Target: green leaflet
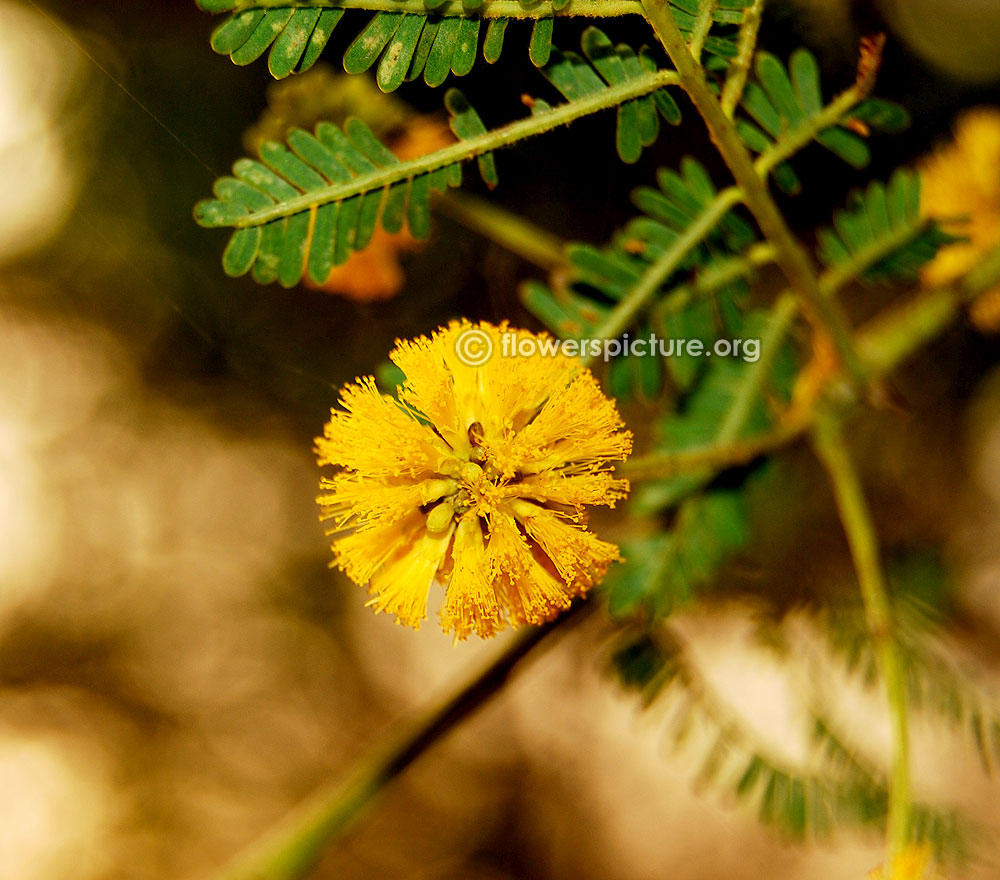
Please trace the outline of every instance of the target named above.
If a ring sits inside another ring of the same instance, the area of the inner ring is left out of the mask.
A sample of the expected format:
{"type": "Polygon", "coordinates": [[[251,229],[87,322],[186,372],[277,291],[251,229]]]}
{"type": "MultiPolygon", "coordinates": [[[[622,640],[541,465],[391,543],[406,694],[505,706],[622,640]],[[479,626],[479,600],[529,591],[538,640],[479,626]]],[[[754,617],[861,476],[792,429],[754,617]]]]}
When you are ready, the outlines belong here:
{"type": "Polygon", "coordinates": [[[815,56],[808,52],[797,51],[792,53],[789,63],[789,70],[795,94],[795,100],[808,118],[814,116],[822,110],[823,102],[820,84],[820,72],[815,56]]]}
{"type": "Polygon", "coordinates": [[[548,63],[552,50],[553,18],[542,18],[535,21],[532,31],[529,47],[529,58],[536,67],[543,67],[548,63]]]}
{"type": "Polygon", "coordinates": [[[463,76],[468,74],[473,68],[477,52],[480,27],[480,20],[476,18],[462,18],[460,24],[451,61],[451,71],[456,76],[463,76]]]}
{"type": "Polygon", "coordinates": [[[383,53],[379,63],[376,80],[380,90],[387,93],[395,90],[404,80],[409,73],[422,32],[427,22],[426,17],[406,14],[383,53]]]}
{"type": "Polygon", "coordinates": [[[524,306],[546,326],[559,336],[565,338],[580,338],[586,336],[590,330],[598,325],[608,312],[608,307],[596,303],[590,298],[576,294],[571,291],[554,291],[540,282],[533,280],[528,280],[519,288],[519,296],[524,306]]]}
{"type": "MultiPolygon", "coordinates": [[[[450,89],[445,96],[445,104],[451,115],[450,120],[450,126],[455,135],[462,140],[469,139],[485,133],[487,130],[478,114],[468,101],[462,92],[457,89],[450,89]]],[[[477,162],[480,173],[487,186],[492,189],[499,183],[494,158],[490,152],[477,158],[477,162]]]]}
{"type": "MultiPolygon", "coordinates": [[[[657,175],[658,187],[640,187],[633,192],[633,201],[642,212],[614,235],[611,243],[601,248],[579,242],[566,248],[568,287],[551,289],[538,281],[522,285],[520,292],[523,305],[559,336],[575,338],[594,336],[613,303],[621,301],[639,284],[654,262],[674,246],[682,234],[713,204],[719,193],[704,167],[692,157],[683,159],[679,173],[661,168],[657,175]]],[[[735,332],[735,325],[720,326],[720,316],[726,323],[732,318],[734,297],[742,296],[743,284],[730,282],[707,284],[696,302],[693,290],[682,290],[683,302],[679,308],[652,307],[653,317],[632,333],[632,339],[647,338],[652,331],[660,338],[698,338],[710,343],[723,331],[735,332]]],[[[670,357],[621,357],[611,360],[610,375],[616,397],[654,398],[661,392],[668,376],[679,389],[690,387],[706,362],[686,352],[670,357]]],[[[751,225],[736,211],[728,211],[707,234],[704,243],[695,246],[679,264],[675,275],[663,280],[664,290],[673,286],[694,269],[742,252],[757,237],[751,225]]],[[[672,306],[670,296],[661,305],[672,306]]]]}
{"type": "Polygon", "coordinates": [[[264,10],[249,10],[235,14],[215,29],[211,37],[211,45],[214,51],[221,54],[230,54],[240,48],[254,32],[264,16],[264,10]]]}
{"type": "Polygon", "coordinates": [[[509,19],[491,19],[487,28],[487,32],[483,47],[483,56],[487,63],[493,64],[500,58],[502,51],[506,29],[509,19]]]}
{"type": "Polygon", "coordinates": [[[280,79],[292,74],[305,54],[322,13],[320,8],[300,10],[292,18],[273,44],[268,59],[268,68],[273,77],[280,79]]]}
{"type": "Polygon", "coordinates": [[[875,98],[868,98],[853,109],[851,118],[884,132],[891,133],[899,133],[906,130],[910,123],[910,117],[906,110],[901,106],[886,100],[875,98]]]}
{"type": "Polygon", "coordinates": [[[346,51],[343,60],[344,70],[350,74],[357,74],[366,71],[382,53],[394,35],[404,17],[403,13],[379,12],[374,15],[367,25],[357,36],[346,51]]]}
{"type": "MultiPolygon", "coordinates": [[[[585,31],[580,42],[585,57],[552,48],[548,62],[542,68],[542,73],[565,98],[571,101],[629,82],[657,69],[656,63],[648,52],[638,54],[624,43],[614,46],[602,31],[592,26],[585,31]]],[[[659,134],[659,114],[671,124],[680,122],[680,114],[676,104],[663,88],[654,93],[619,104],[616,113],[616,146],[619,157],[626,163],[634,163],[640,158],[642,150],[655,142],[659,134]]]]}
{"type": "Polygon", "coordinates": [[[418,78],[425,70],[429,56],[441,22],[438,18],[428,18],[422,29],[411,59],[409,69],[406,74],[405,81],[412,81],[418,78]]]}
{"type": "MultiPolygon", "coordinates": [[[[229,55],[234,63],[242,65],[251,63],[259,58],[270,48],[268,67],[274,78],[280,78],[305,71],[315,63],[344,13],[343,9],[314,7],[294,9],[270,8],[252,8],[237,12],[216,28],[211,39],[211,46],[217,53],[229,55]]],[[[215,7],[207,11],[221,11],[222,4],[211,4],[215,7]]]]}
{"type": "Polygon", "coordinates": [[[366,247],[380,218],[388,232],[400,231],[404,214],[414,237],[426,237],[430,230],[430,195],[461,184],[461,172],[457,165],[446,166],[392,183],[365,185],[365,179],[375,177],[383,170],[399,163],[362,120],[349,119],[342,130],[329,123],[320,123],[313,134],[293,129],[284,145],[268,141],[260,147],[260,160],[240,159],[233,167],[233,177],[221,178],[214,186],[215,198],[196,205],[195,216],[201,226],[236,226],[223,255],[223,268],[231,277],[250,273],[259,284],[275,282],[290,288],[306,274],[315,284],[325,281],[333,267],[344,263],[354,251],[366,247]],[[254,223],[254,214],[279,208],[291,200],[315,194],[300,210],[282,212],[282,216],[254,223]],[[337,189],[354,189],[338,197],[337,189]]]}
{"type": "Polygon", "coordinates": [[[251,63],[259,58],[272,44],[277,36],[297,17],[294,9],[268,9],[244,42],[230,54],[233,63],[243,66],[251,63]]]}
{"type": "Polygon", "coordinates": [[[429,50],[423,73],[425,84],[432,87],[439,86],[444,82],[451,71],[452,63],[455,47],[461,27],[461,20],[454,18],[448,18],[441,21],[435,34],[433,43],[429,50]]]}

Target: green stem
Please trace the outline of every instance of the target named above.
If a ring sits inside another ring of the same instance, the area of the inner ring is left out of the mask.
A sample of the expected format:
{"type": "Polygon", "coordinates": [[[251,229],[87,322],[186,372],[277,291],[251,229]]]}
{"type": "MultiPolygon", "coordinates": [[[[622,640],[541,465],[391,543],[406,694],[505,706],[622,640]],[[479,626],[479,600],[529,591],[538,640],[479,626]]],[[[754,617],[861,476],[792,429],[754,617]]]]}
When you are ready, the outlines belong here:
{"type": "Polygon", "coordinates": [[[786,293],[777,300],[771,311],[765,333],[761,340],[760,357],[745,370],[738,390],[716,436],[716,441],[723,444],[732,442],[743,429],[770,373],[785,336],[798,310],[798,302],[794,295],[786,293]]]}
{"type": "Polygon", "coordinates": [[[737,105],[741,99],[748,77],[750,67],[756,47],[759,30],[763,12],[764,0],[755,0],[752,4],[744,10],[744,20],[739,33],[737,57],[730,64],[722,94],[721,105],[723,112],[727,118],[732,119],[737,105]]]}
{"type": "Polygon", "coordinates": [[[653,453],[642,456],[635,456],[615,467],[616,475],[626,477],[632,482],[664,479],[681,475],[703,473],[707,471],[717,472],[728,468],[747,464],[760,456],[782,448],[804,431],[808,423],[798,420],[783,422],[775,429],[743,441],[733,442],[715,442],[710,445],[673,452],[653,453]]]}
{"type": "Polygon", "coordinates": [[[546,271],[550,271],[565,264],[564,242],[556,236],[519,216],[482,199],[452,191],[435,201],[435,210],[546,271]]]}
{"type": "Polygon", "coordinates": [[[730,119],[725,115],[718,99],[708,86],[703,69],[692,56],[665,0],[642,0],[647,17],[681,77],[681,84],[705,121],[712,139],[742,191],[745,203],[757,221],[764,235],[776,248],[776,261],[806,306],[811,319],[829,335],[840,359],[851,376],[857,381],[863,380],[861,364],[852,346],[849,325],[838,304],[822,295],[816,274],[803,247],[797,242],[774,201],[730,119]]]}
{"type": "Polygon", "coordinates": [[[845,261],[829,269],[820,279],[820,287],[825,296],[833,296],[838,289],[863,275],[870,267],[907,245],[927,229],[931,221],[921,218],[915,218],[856,251],[845,261]]]}
{"type": "Polygon", "coordinates": [[[891,866],[910,840],[911,806],[906,676],[896,640],[888,592],[881,565],[875,529],[857,470],[847,449],[839,415],[824,410],[819,413],[812,432],[814,446],[830,480],[857,574],[864,606],[867,626],[885,681],[893,734],[893,750],[887,822],[887,864],[891,866]]]}
{"type": "Polygon", "coordinates": [[[924,344],[937,335],[954,320],[960,308],[980,294],[1000,284],[1000,246],[985,255],[963,278],[952,284],[929,291],[899,306],[892,307],[865,325],[859,338],[858,350],[873,372],[879,374],[888,373],[924,344]]]}
{"type": "Polygon", "coordinates": [[[706,485],[713,473],[723,468],[749,462],[761,454],[776,449],[804,429],[806,422],[796,418],[779,425],[776,429],[746,442],[737,442],[737,438],[749,420],[754,405],[770,372],[783,340],[798,310],[798,302],[792,293],[784,293],[770,311],[768,324],[761,342],[761,354],[758,360],[744,371],[738,388],[710,446],[700,449],[663,453],[655,453],[633,462],[634,473],[625,462],[617,470],[631,479],[662,479],[683,473],[698,474],[701,479],[692,483],[692,487],[706,485]]]}
{"type": "Polygon", "coordinates": [[[649,301],[675,270],[683,259],[703,238],[707,236],[727,212],[740,201],[739,188],[731,187],[719,193],[715,199],[684,231],[662,255],[648,268],[639,281],[629,292],[608,314],[594,332],[594,338],[612,339],[624,332],[630,325],[637,314],[649,301]]]}
{"type": "Polygon", "coordinates": [[[480,18],[534,19],[558,16],[574,16],[607,18],[643,14],[640,0],[573,0],[561,9],[556,9],[551,0],[542,0],[529,4],[523,4],[518,0],[488,0],[478,9],[472,10],[460,0],[448,0],[431,11],[424,0],[198,0],[199,7],[208,13],[237,12],[249,9],[288,8],[335,8],[427,14],[446,16],[465,16],[474,15],[480,18]]]}
{"type": "MultiPolygon", "coordinates": [[[[854,339],[867,375],[875,379],[887,375],[907,358],[939,334],[954,321],[961,306],[983,292],[1000,284],[1000,247],[984,257],[960,282],[926,292],[903,304],[891,307],[861,328],[854,339]]],[[[780,448],[811,427],[816,416],[827,403],[820,399],[809,411],[799,413],[770,432],[740,443],[717,443],[701,448],[676,452],[653,453],[629,459],[615,470],[633,481],[662,479],[710,468],[716,469],[746,463],[761,454],[780,448]]],[[[821,279],[824,289],[832,289],[833,277],[821,279]]],[[[882,255],[869,254],[869,264],[878,260],[882,255]]]]}
{"type": "Polygon", "coordinates": [[[691,38],[688,44],[690,52],[695,59],[700,59],[705,41],[712,26],[717,4],[717,0],[700,0],[697,16],[692,32],[691,38]]]}
{"type": "Polygon", "coordinates": [[[651,323],[658,329],[663,329],[663,322],[667,317],[680,311],[697,298],[706,296],[735,281],[751,277],[761,267],[774,262],[774,250],[769,244],[761,242],[750,246],[740,257],[724,258],[719,262],[701,270],[693,283],[679,285],[669,290],[655,306],[651,315],[651,323]]]}
{"type": "Polygon", "coordinates": [[[817,114],[789,131],[757,158],[754,167],[760,179],[764,179],[775,167],[788,159],[813,141],[817,134],[841,120],[864,96],[864,92],[856,86],[852,86],[839,94],[817,114]]]}
{"type": "Polygon", "coordinates": [[[240,228],[261,225],[306,211],[318,206],[372,191],[483,155],[590,115],[679,82],[677,74],[671,71],[654,71],[637,77],[551,109],[459,142],[426,155],[387,166],[343,184],[335,184],[285,200],[275,206],[251,213],[231,223],[220,224],[240,228]]]}
{"type": "Polygon", "coordinates": [[[515,667],[556,629],[565,630],[567,624],[594,610],[596,603],[592,600],[578,603],[553,622],[527,630],[476,676],[418,715],[399,725],[354,768],[345,779],[320,790],[286,817],[267,834],[215,875],[214,880],[297,880],[309,872],[328,843],[345,832],[389,783],[460,722],[473,713],[506,684],[515,667]]]}
{"type": "MultiPolygon", "coordinates": [[[[708,236],[728,210],[746,199],[740,188],[731,187],[720,192],[715,199],[685,231],[681,238],[648,269],[634,288],[614,307],[594,333],[597,338],[614,338],[628,328],[640,310],[653,298],[660,286],[673,272],[690,250],[708,236]]],[[[862,96],[852,87],[839,95],[818,114],[785,134],[767,150],[758,157],[753,167],[758,175],[765,176],[775,167],[785,161],[812,141],[817,133],[838,121],[862,96]]],[[[755,264],[778,261],[780,250],[770,243],[755,245],[755,250],[749,255],[755,264]]],[[[829,291],[820,289],[821,296],[828,299],[829,291]]],[[[866,253],[859,255],[859,261],[869,257],[866,253]]],[[[854,267],[858,261],[852,260],[849,266],[854,267]]],[[[678,288],[678,301],[682,298],[678,288]]]]}

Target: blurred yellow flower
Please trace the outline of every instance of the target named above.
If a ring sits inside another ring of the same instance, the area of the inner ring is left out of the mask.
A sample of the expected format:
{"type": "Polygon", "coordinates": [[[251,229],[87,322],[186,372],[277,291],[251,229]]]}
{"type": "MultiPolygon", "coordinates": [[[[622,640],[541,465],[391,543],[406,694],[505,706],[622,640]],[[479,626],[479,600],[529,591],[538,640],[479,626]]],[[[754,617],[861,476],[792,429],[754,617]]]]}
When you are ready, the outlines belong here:
{"type": "Polygon", "coordinates": [[[546,338],[508,327],[462,321],[411,341],[399,340],[390,357],[406,376],[396,398],[381,394],[371,376],[346,386],[316,447],[320,465],[339,465],[341,472],[321,481],[321,519],[331,521],[335,562],[355,582],[369,585],[374,610],[395,614],[399,623],[417,628],[426,616],[430,588],[436,580],[446,588],[440,616],[443,629],[464,640],[472,633],[488,638],[509,624],[540,623],[553,618],[601,578],[619,554],[617,546],[598,539],[586,526],[585,505],[612,505],[627,494],[628,482],[612,476],[612,463],[628,456],[632,441],[612,401],[605,397],[592,374],[576,360],[557,353],[548,357],[537,343],[546,338]]]}
{"type": "Polygon", "coordinates": [[[883,867],[870,873],[869,880],[941,880],[942,875],[938,872],[934,864],[930,846],[925,843],[919,844],[914,843],[909,845],[893,859],[891,868],[883,867]]]}
{"type": "MultiPolygon", "coordinates": [[[[968,219],[955,231],[970,240],[944,248],[925,269],[924,282],[932,285],[949,283],[965,273],[987,250],[1000,244],[1000,108],[981,107],[964,112],[956,122],[954,141],[925,158],[920,165],[922,180],[922,209],[926,215],[941,219],[959,218],[968,219]]],[[[1000,287],[984,293],[972,304],[970,312],[973,321],[981,330],[1000,331],[1000,287]]]]}
{"type": "MultiPolygon", "coordinates": [[[[405,273],[399,258],[404,254],[422,249],[425,243],[415,238],[406,230],[389,234],[378,224],[368,246],[362,250],[353,252],[344,264],[334,267],[324,282],[317,285],[306,279],[305,284],[310,288],[343,295],[358,302],[376,301],[393,297],[404,287],[405,273]]],[[[400,161],[406,161],[448,146],[455,140],[445,121],[430,117],[414,117],[405,122],[405,127],[386,137],[387,145],[400,161]]]]}
{"type": "MultiPolygon", "coordinates": [[[[363,118],[381,141],[403,162],[451,145],[455,140],[446,119],[433,115],[421,115],[394,95],[384,93],[368,78],[347,75],[321,63],[305,73],[272,83],[268,90],[268,106],[258,121],[244,133],[244,143],[249,153],[259,155],[261,145],[268,141],[284,141],[294,128],[313,129],[318,122],[326,120],[341,126],[352,116],[363,118]]],[[[380,301],[396,296],[403,288],[406,278],[401,260],[405,254],[421,250],[425,243],[412,237],[406,229],[390,234],[378,224],[367,247],[350,255],[345,263],[334,267],[323,282],[315,283],[306,277],[303,282],[306,287],[344,296],[358,302],[380,301]]]]}

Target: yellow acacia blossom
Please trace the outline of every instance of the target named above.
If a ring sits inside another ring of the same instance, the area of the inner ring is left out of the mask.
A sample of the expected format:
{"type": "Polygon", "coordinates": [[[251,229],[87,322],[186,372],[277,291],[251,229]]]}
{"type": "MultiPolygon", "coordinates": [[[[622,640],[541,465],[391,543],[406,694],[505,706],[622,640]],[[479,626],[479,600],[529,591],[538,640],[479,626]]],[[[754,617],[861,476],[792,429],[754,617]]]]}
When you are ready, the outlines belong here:
{"type": "MultiPolygon", "coordinates": [[[[923,160],[920,166],[922,181],[922,209],[930,217],[963,219],[954,231],[968,238],[968,242],[956,244],[943,249],[925,269],[923,279],[928,285],[944,284],[955,280],[973,266],[977,259],[991,248],[1000,245],[1000,108],[980,107],[962,113],[956,124],[953,142],[939,149],[923,160]]],[[[979,296],[970,309],[971,318],[979,329],[994,332],[1000,331],[1000,288],[995,288],[979,296]]]]}
{"type": "Polygon", "coordinates": [[[613,476],[612,463],[628,456],[632,441],[612,401],[605,397],[593,375],[576,360],[536,346],[542,337],[501,324],[452,322],[430,336],[398,342],[390,357],[406,376],[395,397],[381,394],[371,376],[346,386],[316,447],[319,464],[339,466],[340,472],[321,481],[321,519],[329,521],[334,561],[353,581],[370,586],[371,606],[416,629],[426,616],[430,590],[435,581],[446,588],[440,615],[442,627],[459,639],[491,636],[506,626],[550,621],[598,581],[620,554],[616,545],[598,539],[586,526],[586,505],[613,505],[627,494],[628,482],[613,476]]]}

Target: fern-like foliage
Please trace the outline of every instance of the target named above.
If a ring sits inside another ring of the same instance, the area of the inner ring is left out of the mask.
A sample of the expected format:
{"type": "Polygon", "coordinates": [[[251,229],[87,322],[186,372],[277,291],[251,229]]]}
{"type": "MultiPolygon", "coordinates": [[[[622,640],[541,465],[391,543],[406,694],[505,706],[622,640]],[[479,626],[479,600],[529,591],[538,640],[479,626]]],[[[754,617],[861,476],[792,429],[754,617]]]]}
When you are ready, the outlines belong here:
{"type": "MultiPolygon", "coordinates": [[[[223,257],[226,274],[237,277],[251,271],[257,283],[279,282],[284,287],[295,285],[306,273],[316,284],[325,281],[333,267],[344,263],[353,251],[366,247],[379,220],[388,232],[399,232],[405,218],[412,236],[424,239],[430,232],[430,195],[461,184],[461,167],[445,149],[440,158],[402,164],[361,119],[349,119],[342,130],[328,122],[319,123],[313,135],[300,129],[291,131],[285,145],[267,141],[260,149],[260,161],[247,158],[234,163],[233,176],[219,179],[214,186],[215,199],[200,202],[194,213],[201,226],[236,226],[223,257]]],[[[481,119],[460,92],[453,90],[445,97],[458,138],[476,137],[486,131],[481,119]]],[[[478,156],[480,170],[488,185],[496,184],[496,169],[491,154],[478,156]]]]}
{"type": "MultiPolygon", "coordinates": [[[[965,667],[943,649],[940,619],[931,606],[905,592],[914,588],[914,579],[922,576],[910,565],[901,579],[899,568],[890,569],[890,579],[896,589],[893,599],[896,639],[905,661],[908,697],[913,708],[936,716],[965,731],[978,754],[985,770],[1000,766],[1000,696],[981,683],[975,671],[965,667]]],[[[812,610],[818,629],[852,672],[867,686],[876,686],[880,680],[878,665],[860,605],[856,603],[843,603],[812,610]]]]}
{"type": "MultiPolygon", "coordinates": [[[[258,59],[269,49],[268,67],[274,77],[281,78],[308,70],[320,57],[344,13],[342,8],[251,8],[236,11],[213,31],[210,44],[217,53],[229,55],[234,64],[247,65],[258,59]]],[[[203,10],[214,13],[235,10],[239,4],[234,0],[199,0],[199,5],[203,10]]]]}
{"type": "MultiPolygon", "coordinates": [[[[658,65],[645,46],[638,54],[626,44],[613,45],[606,35],[596,27],[590,27],[584,32],[581,43],[586,60],[575,53],[553,50],[551,60],[542,68],[542,72],[553,86],[568,100],[573,101],[640,78],[646,73],[655,72],[658,65]]],[[[634,163],[639,159],[642,149],[654,143],[659,135],[660,115],[673,126],[681,122],[680,109],[665,88],[651,94],[622,103],[617,108],[616,143],[619,156],[625,163],[634,163]]],[[[544,102],[535,102],[533,112],[543,112],[548,108],[544,102]]]]}
{"type": "MultiPolygon", "coordinates": [[[[494,14],[494,0],[458,3],[447,0],[427,0],[422,4],[399,0],[399,10],[377,10],[345,52],[343,64],[348,73],[362,73],[377,63],[377,83],[387,92],[420,77],[431,87],[443,84],[449,75],[462,76],[472,71],[479,50],[481,32],[486,24],[481,50],[483,59],[492,64],[501,56],[510,15],[494,14]]],[[[217,53],[227,55],[237,65],[248,65],[268,53],[268,69],[276,79],[307,71],[318,60],[347,10],[336,1],[291,0],[284,5],[244,0],[197,0],[200,7],[208,13],[231,13],[212,33],[211,46],[217,53]]],[[[550,60],[555,16],[577,14],[569,0],[506,0],[518,17],[530,17],[533,21],[528,50],[530,61],[541,68],[550,60]]],[[[723,0],[713,12],[712,22],[721,26],[722,33],[707,35],[703,48],[721,59],[736,56],[734,26],[743,21],[742,9],[750,0],[723,0]]],[[[674,0],[671,9],[682,31],[689,36],[699,17],[697,0],[674,0]]],[[[593,3],[578,14],[596,14],[593,3]]]]}
{"type": "Polygon", "coordinates": [[[748,518],[743,490],[719,489],[702,494],[683,506],[670,529],[651,537],[628,539],[622,543],[622,553],[627,562],[613,569],[602,586],[608,598],[609,610],[613,617],[629,619],[641,611],[655,618],[665,617],[691,601],[705,585],[711,582],[725,561],[745,544],[748,536],[748,518]]]}
{"type": "MultiPolygon", "coordinates": [[[[741,101],[742,110],[749,116],[737,119],[737,131],[751,151],[762,153],[790,131],[807,127],[821,115],[824,107],[818,62],[806,49],[799,49],[792,53],[787,70],[777,57],[765,52],[756,54],[755,77],[746,84],[741,101]]],[[[908,116],[900,106],[878,99],[865,99],[834,124],[824,126],[812,132],[813,139],[853,167],[862,168],[870,162],[870,150],[865,140],[857,131],[876,128],[887,131],[900,131],[908,125],[908,116]]],[[[801,191],[801,184],[791,167],[784,162],[774,170],[774,181],[784,190],[793,194],[801,191]]]]}
{"type": "MultiPolygon", "coordinates": [[[[645,705],[669,701],[672,707],[667,734],[676,749],[684,745],[690,732],[696,728],[709,745],[702,753],[697,779],[700,785],[713,785],[727,792],[738,803],[755,807],[761,820],[794,839],[821,838],[841,827],[881,828],[886,820],[888,798],[884,775],[849,746],[824,717],[813,715],[812,730],[813,756],[808,766],[800,767],[776,756],[756,739],[698,672],[683,643],[668,627],[661,626],[624,632],[614,640],[611,651],[611,667],[627,688],[638,694],[645,705]]],[[[939,858],[960,860],[969,856],[970,847],[966,824],[959,816],[915,803],[912,818],[913,837],[931,844],[939,858]]]]}
{"type": "MultiPolygon", "coordinates": [[[[556,333],[568,337],[594,335],[617,304],[642,285],[661,257],[688,235],[698,221],[735,191],[718,191],[701,166],[689,160],[679,175],[663,170],[658,175],[659,189],[641,188],[632,197],[645,214],[633,220],[605,249],[576,245],[568,249],[569,279],[552,287],[532,282],[521,289],[526,307],[556,333]]],[[[740,120],[740,130],[762,154],[760,162],[787,189],[796,190],[799,183],[786,159],[815,139],[856,165],[868,161],[868,145],[847,126],[869,125],[893,128],[906,124],[906,113],[891,103],[861,97],[865,89],[850,90],[824,106],[817,62],[805,49],[792,55],[790,74],[775,57],[762,53],[757,56],[757,80],[748,83],[743,100],[764,122],[773,140],[748,120],[740,120]]],[[[664,297],[650,296],[648,308],[633,320],[632,327],[640,337],[654,330],[672,338],[712,339],[725,332],[736,333],[727,318],[739,314],[732,306],[745,289],[744,280],[760,261],[747,250],[757,238],[754,230],[736,211],[726,210],[695,240],[660,282],[664,297]]],[[[654,358],[620,358],[612,362],[611,380],[616,396],[653,397],[661,391],[667,373],[678,388],[688,389],[703,367],[703,359],[680,356],[659,363],[654,358]]],[[[608,76],[601,82],[593,68],[604,74],[612,59],[634,58],[629,47],[615,47],[598,31],[584,35],[584,58],[568,53],[555,55],[546,72],[561,77],[556,83],[567,97],[575,95],[589,82],[594,89],[607,88],[608,76]]],[[[656,136],[656,104],[669,122],[674,105],[666,88],[619,107],[619,151],[624,159],[636,158],[644,143],[656,136]]],[[[638,64],[654,65],[651,53],[644,49],[638,53],[638,64]]],[[[874,251],[884,252],[886,241],[871,241],[874,251]]],[[[892,231],[903,243],[909,229],[892,231]]],[[[739,203],[738,191],[729,208],[739,203]]]]}
{"type": "Polygon", "coordinates": [[[874,180],[865,190],[851,192],[848,209],[835,211],[832,226],[818,230],[819,257],[833,270],[850,265],[869,252],[880,251],[885,255],[866,267],[859,277],[865,282],[916,281],[921,267],[935,257],[940,247],[957,239],[943,231],[937,224],[922,217],[920,207],[920,178],[916,172],[898,169],[886,184],[874,180]]]}
{"type": "MultiPolygon", "coordinates": [[[[399,1],[400,10],[377,10],[345,52],[343,63],[347,73],[362,73],[377,63],[377,82],[384,91],[392,91],[402,83],[423,76],[426,85],[437,86],[443,83],[450,73],[460,77],[470,72],[477,57],[483,21],[487,23],[482,48],[483,59],[492,64],[501,56],[509,17],[495,16],[483,19],[483,2],[461,4],[440,0],[418,4],[399,1]]],[[[209,13],[232,13],[214,31],[210,42],[216,53],[228,55],[235,64],[248,65],[268,53],[268,69],[276,79],[306,71],[317,61],[347,10],[334,0],[324,3],[291,1],[283,6],[239,0],[198,0],[200,8],[209,13]]],[[[569,0],[550,0],[546,14],[534,18],[528,56],[536,67],[547,63],[552,46],[553,16],[564,10],[569,0]]],[[[537,3],[521,0],[524,13],[539,7],[537,3]]]]}
{"type": "MultiPolygon", "coordinates": [[[[629,221],[604,248],[576,242],[567,248],[567,270],[561,283],[551,286],[535,280],[523,284],[520,293],[523,304],[556,334],[572,339],[593,336],[614,306],[627,296],[663,257],[676,250],[692,225],[708,211],[717,209],[720,193],[703,165],[691,157],[684,158],[678,172],[662,168],[657,174],[657,187],[639,187],[632,194],[632,201],[643,213],[629,221]]],[[[708,229],[703,240],[692,243],[663,282],[664,287],[726,257],[743,251],[757,238],[753,227],[737,210],[728,210],[708,229]]],[[[714,339],[718,334],[715,317],[719,305],[724,316],[737,317],[730,305],[735,290],[726,287],[714,304],[706,296],[696,303],[685,302],[685,308],[664,309],[653,319],[643,319],[637,323],[636,336],[646,336],[655,331],[663,338],[691,338],[714,339]]],[[[617,394],[628,395],[636,382],[646,397],[655,396],[664,385],[664,362],[655,357],[620,358],[611,363],[617,394]]],[[[676,383],[685,387],[690,381],[693,358],[683,353],[665,360],[666,368],[676,383]]]]}
{"type": "MultiPolygon", "coordinates": [[[[680,173],[661,168],[657,174],[657,187],[641,186],[632,193],[632,201],[643,212],[615,234],[610,244],[600,248],[581,243],[571,245],[567,251],[573,286],[582,294],[574,299],[571,293],[557,301],[537,283],[527,285],[524,290],[525,305],[538,309],[537,316],[543,320],[557,319],[551,329],[561,334],[583,336],[595,328],[588,325],[588,315],[581,313],[579,303],[584,300],[594,300],[597,293],[608,303],[620,301],[635,285],[650,265],[672,248],[691,225],[718,198],[718,191],[703,165],[691,156],[681,162],[680,173]]],[[[752,226],[735,211],[728,211],[698,246],[694,247],[678,266],[677,273],[685,273],[724,253],[738,253],[756,238],[752,226]]]]}
{"type": "MultiPolygon", "coordinates": [[[[668,616],[712,586],[727,563],[746,544],[751,530],[746,497],[755,482],[770,477],[767,471],[760,473],[750,472],[738,479],[714,485],[706,473],[688,473],[636,486],[629,504],[634,515],[661,517],[676,507],[666,532],[622,543],[625,562],[611,571],[604,584],[611,612],[619,617],[655,620],[668,616]]],[[[712,358],[696,384],[657,422],[655,436],[656,448],[662,452],[683,452],[708,447],[720,434],[748,381],[746,365],[736,359],[712,358]]],[[[736,438],[763,433],[775,423],[774,402],[787,403],[797,364],[791,345],[785,344],[773,359],[768,399],[754,398],[736,433],[736,438]]],[[[745,338],[759,337],[765,333],[765,313],[754,311],[738,331],[745,338]]]]}
{"type": "Polygon", "coordinates": [[[215,184],[216,199],[199,203],[194,214],[201,225],[237,227],[223,260],[227,273],[238,276],[252,270],[256,281],[293,286],[306,272],[314,282],[368,243],[379,215],[388,231],[398,230],[404,209],[415,237],[427,235],[429,195],[460,183],[460,163],[475,157],[484,180],[491,188],[498,182],[491,150],[614,106],[619,108],[619,145],[627,158],[658,134],[658,111],[674,123],[680,118],[676,105],[663,89],[678,82],[676,73],[660,70],[648,54],[640,56],[627,47],[612,48],[609,39],[592,27],[583,40],[595,66],[581,60],[575,68],[561,55],[546,66],[546,74],[571,100],[554,108],[542,100],[534,104],[531,117],[489,132],[462,94],[453,88],[445,95],[453,130],[463,143],[401,164],[361,121],[354,120],[343,133],[330,123],[322,123],[314,136],[300,130],[289,135],[286,146],[270,142],[261,149],[260,162],[247,158],[234,165],[234,178],[224,178],[215,184]],[[387,190],[384,208],[380,208],[381,190],[387,190]]]}

